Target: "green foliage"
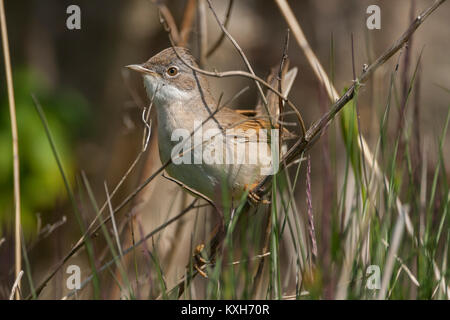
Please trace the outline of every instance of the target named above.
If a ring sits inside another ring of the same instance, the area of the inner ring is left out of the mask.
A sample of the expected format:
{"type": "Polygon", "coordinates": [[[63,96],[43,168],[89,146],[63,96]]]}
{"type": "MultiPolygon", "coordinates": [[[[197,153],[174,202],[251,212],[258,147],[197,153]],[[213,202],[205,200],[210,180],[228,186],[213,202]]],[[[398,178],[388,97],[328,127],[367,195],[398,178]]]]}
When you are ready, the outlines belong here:
{"type": "Polygon", "coordinates": [[[360,150],[358,144],[359,138],[358,129],[358,125],[356,107],[355,99],[353,99],[347,103],[347,104],[342,110],[340,114],[341,129],[343,137],[344,144],[353,169],[358,181],[361,174],[361,157],[360,150]]]}
{"type": "MultiPolygon", "coordinates": [[[[19,140],[21,198],[23,230],[27,237],[35,228],[35,213],[54,207],[56,200],[66,198],[62,180],[50,148],[48,140],[39,118],[36,113],[31,96],[32,92],[38,97],[45,108],[47,117],[57,146],[61,154],[65,169],[69,177],[73,176],[75,162],[72,144],[75,137],[82,132],[82,128],[87,118],[87,103],[80,95],[70,91],[60,90],[53,92],[38,75],[26,69],[18,69],[14,75],[14,83],[19,140]]],[[[0,231],[9,225],[13,218],[14,203],[13,196],[13,176],[12,149],[8,101],[5,90],[0,95],[0,231]]]]}

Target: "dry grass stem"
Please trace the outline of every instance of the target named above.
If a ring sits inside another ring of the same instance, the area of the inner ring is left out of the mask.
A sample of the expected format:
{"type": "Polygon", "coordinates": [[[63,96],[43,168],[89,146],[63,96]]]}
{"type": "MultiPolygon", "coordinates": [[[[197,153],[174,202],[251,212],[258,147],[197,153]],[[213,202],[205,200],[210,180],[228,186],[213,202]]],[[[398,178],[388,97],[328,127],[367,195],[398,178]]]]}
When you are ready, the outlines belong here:
{"type": "Polygon", "coordinates": [[[9,300],[13,300],[14,298],[15,295],[18,301],[20,298],[20,282],[24,272],[25,271],[21,270],[18,275],[12,287],[11,294],[10,292],[9,300]]]}
{"type": "MultiPolygon", "coordinates": [[[[336,101],[339,95],[325,72],[320,62],[312,50],[299,24],[286,0],[275,0],[292,31],[299,45],[302,49],[306,57],[317,77],[327,92],[332,102],[336,101]]],[[[420,24],[440,5],[446,0],[438,0],[415,19],[409,28],[395,44],[380,57],[366,70],[358,81],[362,82],[368,78],[369,74],[388,59],[406,43],[420,24]]],[[[367,162],[373,163],[372,169],[377,177],[387,179],[382,172],[377,161],[374,157],[365,139],[361,134],[360,148],[367,162]]],[[[407,229],[410,235],[414,233],[411,221],[408,215],[406,217],[407,229]]],[[[396,201],[398,212],[400,215],[401,203],[397,196],[396,201]]],[[[389,184],[385,184],[387,185],[389,189],[389,184]]]]}
{"type": "MultiPolygon", "coordinates": [[[[19,156],[18,135],[16,113],[16,107],[15,103],[13,82],[9,46],[6,18],[4,6],[4,0],[0,0],[0,20],[2,40],[2,44],[4,59],[8,96],[11,127],[13,154],[14,189],[15,226],[15,273],[17,285],[20,289],[20,280],[21,276],[19,277],[22,268],[21,245],[21,211],[20,188],[20,175],[19,156]]],[[[19,294],[17,289],[16,299],[20,298],[19,294]]]]}
{"type": "Polygon", "coordinates": [[[207,41],[208,35],[207,31],[208,29],[207,25],[206,4],[205,0],[198,0],[198,34],[199,60],[200,66],[204,67],[206,62],[207,48],[208,46],[207,41]]]}
{"type": "Polygon", "coordinates": [[[109,192],[106,181],[104,181],[104,186],[107,199],[108,206],[112,223],[114,234],[117,246],[119,251],[120,257],[124,256],[123,255],[121,243],[119,235],[116,224],[115,215],[114,217],[114,212],[111,201],[109,192]]]}
{"type": "Polygon", "coordinates": [[[310,155],[308,155],[307,160],[307,170],[306,181],[307,205],[308,225],[308,229],[310,237],[311,245],[311,251],[313,263],[317,258],[317,243],[314,224],[314,220],[312,204],[311,180],[311,166],[310,155]]]}
{"type": "MultiPolygon", "coordinates": [[[[228,31],[225,26],[220,20],[217,14],[212,5],[211,0],[207,0],[210,8],[213,14],[223,33],[226,35],[238,52],[243,60],[249,72],[254,76],[255,76],[255,74],[252,67],[242,49],[228,31]]],[[[259,93],[264,103],[264,105],[267,105],[267,101],[265,97],[264,93],[259,82],[255,79],[255,84],[257,87],[259,93]]],[[[267,109],[268,114],[270,115],[267,109]]]]}
{"type": "MultiPolygon", "coordinates": [[[[190,204],[190,205],[185,208],[178,214],[161,225],[146,235],[138,241],[133,245],[123,251],[123,256],[125,256],[136,248],[143,244],[148,240],[158,233],[165,229],[165,228],[181,218],[193,209],[195,208],[195,205],[198,199],[194,199],[190,204]]],[[[73,290],[62,299],[66,299],[74,295],[76,291],[78,291],[85,287],[93,278],[93,275],[89,275],[81,284],[79,290],[73,290]]],[[[112,266],[119,257],[115,257],[106,263],[97,270],[98,273],[102,272],[112,266]]]]}

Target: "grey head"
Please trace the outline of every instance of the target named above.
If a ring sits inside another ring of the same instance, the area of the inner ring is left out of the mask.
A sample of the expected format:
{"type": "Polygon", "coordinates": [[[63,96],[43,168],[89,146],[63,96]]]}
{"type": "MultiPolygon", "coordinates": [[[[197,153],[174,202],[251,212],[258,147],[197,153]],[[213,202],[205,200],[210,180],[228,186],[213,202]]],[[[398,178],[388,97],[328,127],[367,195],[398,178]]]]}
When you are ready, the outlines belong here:
{"type": "Polygon", "coordinates": [[[170,102],[176,100],[190,100],[199,96],[199,91],[210,100],[209,84],[205,77],[197,72],[193,71],[188,65],[190,65],[198,68],[198,65],[188,49],[181,47],[170,47],[158,53],[142,64],[126,66],[129,68],[142,74],[149,99],[155,94],[155,98],[161,102],[170,102]]]}

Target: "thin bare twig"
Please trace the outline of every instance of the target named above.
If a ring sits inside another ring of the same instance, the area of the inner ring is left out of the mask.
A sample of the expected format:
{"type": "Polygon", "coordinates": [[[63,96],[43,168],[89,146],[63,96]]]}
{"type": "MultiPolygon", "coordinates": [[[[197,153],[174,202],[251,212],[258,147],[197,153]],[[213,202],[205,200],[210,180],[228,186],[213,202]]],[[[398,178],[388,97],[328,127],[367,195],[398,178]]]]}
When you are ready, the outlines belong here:
{"type": "MultiPolygon", "coordinates": [[[[185,208],[177,215],[164,223],[146,235],[133,245],[123,251],[123,255],[125,256],[137,247],[143,244],[148,240],[171,224],[173,223],[195,208],[195,204],[199,199],[194,199],[189,206],[185,208]]],[[[67,299],[67,298],[72,296],[75,292],[80,290],[86,286],[93,278],[92,274],[86,278],[81,284],[79,289],[73,291],[66,295],[63,299],[67,299]]],[[[116,256],[102,266],[98,269],[98,273],[99,273],[110,267],[116,260],[120,258],[119,256],[116,256]]]]}
{"type": "Polygon", "coordinates": [[[295,16],[286,0],[275,0],[282,13],[293,33],[296,40],[298,44],[304,52],[314,71],[318,79],[323,79],[324,83],[324,86],[327,91],[333,102],[339,97],[339,95],[336,90],[333,90],[333,86],[322,66],[315,55],[308,43],[304,34],[295,16]]]}
{"type": "MultiPolygon", "coordinates": [[[[99,212],[83,235],[64,258],[56,265],[52,271],[43,281],[36,289],[36,295],[39,295],[48,283],[62,266],[77,252],[82,248],[85,240],[86,239],[95,235],[99,230],[103,224],[107,223],[110,219],[110,217],[106,217],[103,222],[93,229],[95,223],[101,215],[107,205],[106,200],[104,204],[100,209],[99,212]]],[[[123,208],[143,189],[167,167],[171,163],[170,159],[160,167],[117,206],[114,210],[114,215],[118,212],[123,208]]],[[[114,191],[113,191],[110,196],[112,198],[114,191]]],[[[31,298],[31,296],[27,296],[27,299],[31,298]]]]}
{"type": "MultiPolygon", "coordinates": [[[[222,30],[222,31],[228,38],[232,43],[242,58],[249,72],[254,76],[255,76],[255,74],[246,56],[243,51],[234,38],[233,38],[224,25],[220,20],[217,14],[212,5],[211,0],[207,0],[210,8],[217,22],[222,30]]],[[[267,101],[265,97],[264,93],[259,82],[255,80],[256,85],[260,95],[263,101],[265,106],[267,107],[267,101]]],[[[268,113],[269,114],[268,110],[266,110],[268,113]]]]}
{"type": "MultiPolygon", "coordinates": [[[[402,93],[400,109],[400,114],[397,121],[397,136],[399,137],[398,158],[400,161],[403,157],[404,147],[404,142],[401,135],[403,131],[405,122],[406,110],[409,99],[410,91],[409,77],[409,73],[411,58],[411,54],[413,43],[413,37],[411,37],[408,42],[405,46],[405,52],[403,58],[403,67],[401,83],[402,83],[402,93]]],[[[414,17],[415,7],[415,1],[411,1],[410,14],[411,19],[415,18],[414,17]]]]}
{"type": "Polygon", "coordinates": [[[180,46],[184,46],[188,43],[194,19],[196,4],[197,0],[188,0],[188,1],[184,10],[183,20],[182,21],[180,31],[180,40],[179,44],[180,46]]]}
{"type": "Polygon", "coordinates": [[[15,294],[17,300],[20,299],[20,282],[24,272],[23,270],[20,270],[16,279],[12,287],[11,293],[9,297],[9,300],[13,300],[15,294]]]}
{"type": "Polygon", "coordinates": [[[229,106],[239,97],[249,89],[248,85],[240,90],[230,98],[230,99],[223,103],[223,106],[229,106]]]}
{"type": "MultiPolygon", "coordinates": [[[[265,259],[261,259],[263,260],[260,260],[255,274],[253,278],[252,295],[253,298],[255,299],[258,292],[260,292],[260,288],[262,284],[262,276],[265,264],[265,259]]],[[[268,214],[265,231],[264,239],[263,254],[265,254],[269,252],[270,242],[270,236],[272,228],[272,221],[270,212],[268,212],[268,214]]]]}
{"type": "MultiPolygon", "coordinates": [[[[179,59],[187,66],[194,71],[207,76],[220,78],[233,77],[242,77],[254,80],[261,84],[269,90],[276,94],[278,96],[282,98],[285,103],[294,111],[299,121],[302,134],[306,134],[306,129],[305,124],[301,115],[299,111],[291,101],[276,89],[272,87],[269,83],[257,76],[251,73],[239,70],[231,71],[220,72],[216,71],[208,71],[194,66],[188,63],[178,52],[176,48],[176,45],[170,34],[170,28],[165,24],[166,31],[169,32],[169,39],[171,43],[173,49],[179,59]]],[[[163,24],[165,22],[162,20],[163,24]]],[[[271,117],[268,118],[271,119],[271,117]]]]}
{"type": "Polygon", "coordinates": [[[250,259],[246,259],[232,262],[228,263],[228,265],[236,265],[247,262],[252,261],[266,257],[270,255],[271,253],[269,252],[267,252],[265,253],[251,257],[250,259]]]}
{"type": "Polygon", "coordinates": [[[151,111],[152,104],[151,103],[149,108],[144,108],[142,114],[142,121],[144,124],[144,131],[142,145],[142,150],[144,153],[147,149],[148,145],[151,135],[152,122],[153,121],[149,120],[151,111]]]}
{"type": "Polygon", "coordinates": [[[108,206],[112,223],[114,233],[116,241],[117,246],[119,251],[120,257],[124,257],[123,256],[122,248],[118,232],[114,215],[114,211],[112,206],[109,192],[106,181],[104,181],[104,186],[107,199],[108,206]]]}
{"type": "Polygon", "coordinates": [[[121,74],[125,85],[131,97],[137,106],[141,108],[141,109],[145,109],[146,107],[145,103],[144,102],[141,98],[135,87],[131,82],[130,79],[130,70],[128,69],[124,69],[121,74]]]}
{"type": "MultiPolygon", "coordinates": [[[[366,152],[364,148],[362,132],[361,133],[362,129],[360,118],[360,116],[359,107],[358,102],[356,97],[354,100],[355,110],[356,108],[357,129],[359,142],[359,146],[361,150],[361,154],[359,156],[361,159],[362,169],[364,181],[366,188],[369,188],[368,178],[367,177],[366,162],[366,158],[363,156],[366,152]]],[[[356,78],[355,58],[354,53],[354,40],[353,33],[351,33],[351,44],[352,60],[352,64],[353,80],[357,79],[356,78]]]]}
{"type": "MultiPolygon", "coordinates": [[[[380,66],[386,62],[393,55],[409,40],[415,31],[431,13],[447,0],[436,0],[432,5],[417,16],[409,27],[398,40],[373,63],[366,69],[364,69],[362,74],[340,99],[336,101],[328,113],[327,113],[308,130],[307,140],[300,142],[296,146],[295,156],[299,155],[311,143],[309,142],[318,137],[344,105],[352,98],[355,92],[355,88],[367,80],[370,75],[380,66]]],[[[304,52],[319,80],[323,80],[323,85],[327,91],[331,101],[334,101],[338,95],[336,90],[330,81],[317,58],[311,49],[301,28],[286,0],[275,0],[287,22],[292,29],[298,43],[304,52]]],[[[386,178],[379,168],[378,162],[374,158],[364,138],[362,137],[361,142],[359,146],[367,161],[373,162],[373,169],[378,177],[386,181],[386,178]]],[[[405,220],[409,234],[413,235],[413,226],[408,215],[405,220]]],[[[398,197],[396,198],[397,208],[400,215],[401,209],[401,203],[398,197]]],[[[292,153],[287,156],[291,157],[292,153]]]]}
{"type": "MultiPolygon", "coordinates": [[[[37,233],[36,237],[27,247],[27,252],[31,252],[33,249],[38,243],[40,241],[46,238],[50,235],[57,229],[59,228],[67,222],[67,218],[64,214],[61,219],[57,221],[52,224],[47,224],[42,228],[39,229],[37,233]]],[[[0,240],[0,244],[1,246],[1,242],[0,240]]]]}
{"type": "MultiPolygon", "coordinates": [[[[433,12],[446,0],[436,0],[430,7],[426,9],[418,16],[414,20],[407,30],[395,41],[393,45],[389,48],[369,66],[363,69],[362,73],[359,78],[355,80],[348,90],[338,99],[322,117],[311,125],[304,136],[300,139],[286,152],[281,160],[281,169],[283,169],[300,156],[306,150],[310,148],[332,121],[337,113],[352,99],[357,88],[369,78],[375,70],[391,58],[396,52],[400,50],[418,28],[428,17],[433,12]]],[[[308,61],[320,71],[320,63],[310,48],[303,33],[290,8],[285,0],[275,0],[280,4],[288,22],[301,47],[305,46],[305,53],[310,52],[308,61]]],[[[362,139],[364,155],[368,161],[373,162],[373,169],[377,177],[387,181],[376,160],[370,152],[367,143],[362,139]]],[[[336,91],[329,81],[325,73],[319,72],[319,79],[323,79],[329,85],[323,84],[334,101],[336,91]]],[[[272,178],[272,176],[266,176],[258,185],[255,189],[255,194],[260,195],[265,192],[264,187],[272,178]]],[[[408,215],[406,215],[405,221],[408,231],[412,236],[413,230],[412,224],[408,215]]],[[[400,215],[402,211],[402,205],[398,197],[396,199],[397,210],[400,215]]],[[[313,68],[316,72],[318,70],[313,68]]]]}
{"type": "Polygon", "coordinates": [[[147,108],[145,107],[142,114],[142,120],[144,124],[144,130],[142,148],[142,152],[146,152],[151,135],[152,126],[152,122],[150,119],[150,114],[153,106],[154,98],[158,90],[158,88],[152,96],[149,107],[147,108]]]}
{"type": "Polygon", "coordinates": [[[169,176],[166,176],[163,172],[162,177],[176,184],[187,191],[204,200],[213,207],[218,210],[216,206],[212,200],[202,194],[191,188],[185,184],[178,180],[169,176]]]}
{"type": "MultiPolygon", "coordinates": [[[[436,0],[433,5],[425,10],[418,16],[417,16],[409,27],[392,46],[388,49],[374,62],[369,67],[365,68],[359,78],[355,80],[351,87],[332,105],[329,111],[325,114],[309,128],[304,138],[300,139],[294,146],[285,156],[288,160],[299,155],[302,151],[309,147],[328,125],[332,121],[334,117],[353,97],[356,88],[366,81],[371,76],[374,71],[392,57],[396,52],[402,48],[416,30],[426,19],[434,11],[446,0],[436,0]]],[[[289,7],[283,7],[287,16],[292,18],[287,19],[296,38],[303,34],[303,38],[296,39],[302,47],[306,45],[303,31],[295,32],[300,28],[289,7]]],[[[325,83],[324,87],[328,92],[330,97],[333,97],[333,101],[338,95],[332,84],[326,81],[328,78],[325,73],[320,72],[320,76],[323,77],[325,83]]],[[[316,57],[314,55],[314,59],[308,58],[312,66],[320,66],[316,57]]],[[[283,3],[287,4],[285,0],[276,0],[279,4],[283,3]]],[[[372,160],[373,156],[366,153],[366,156],[372,160]]],[[[304,50],[309,53],[309,44],[304,50]]],[[[313,69],[317,72],[317,68],[313,69]]],[[[365,150],[369,150],[366,146],[365,150]]],[[[377,163],[374,167],[378,167],[377,163]]],[[[363,144],[366,144],[363,139],[363,144]]]]}
{"type": "MultiPolygon", "coordinates": [[[[220,46],[225,38],[225,34],[223,31],[220,36],[214,44],[209,50],[206,55],[207,58],[211,56],[220,46]]],[[[227,28],[230,20],[232,8],[233,6],[234,0],[230,0],[228,6],[226,14],[224,23],[223,23],[225,28],[227,28]]]]}
{"type": "MultiPolygon", "coordinates": [[[[262,276],[264,268],[265,262],[265,258],[259,261],[257,269],[253,279],[252,295],[255,299],[257,294],[258,293],[262,283],[262,276]]],[[[282,82],[282,74],[285,63],[287,59],[287,55],[289,40],[289,28],[287,32],[284,45],[282,57],[280,63],[278,77],[278,88],[279,92],[283,93],[282,82]]],[[[272,218],[270,212],[267,216],[266,229],[264,237],[263,255],[269,253],[270,240],[270,236],[272,228],[272,218]]],[[[283,118],[283,100],[281,96],[279,96],[279,116],[280,122],[283,118]]],[[[276,116],[269,113],[269,117],[276,116]]],[[[280,130],[282,133],[282,125],[280,125],[280,130]]],[[[282,141],[280,141],[280,151],[281,149],[282,141]]],[[[275,117],[275,121],[279,118],[275,117]]]]}
{"type": "MultiPolygon", "coordinates": [[[[3,52],[4,58],[8,96],[12,138],[13,156],[14,193],[15,213],[15,274],[18,288],[20,288],[20,279],[19,274],[21,271],[21,228],[20,183],[19,149],[18,142],[18,136],[15,101],[10,56],[6,19],[4,7],[4,1],[0,0],[0,20],[3,52]]],[[[20,298],[18,291],[17,290],[16,299],[20,298]]]]}
{"type": "Polygon", "coordinates": [[[198,0],[198,4],[197,8],[198,14],[198,34],[199,56],[199,60],[200,66],[204,67],[206,62],[207,46],[207,26],[206,5],[205,0],[198,0]]]}
{"type": "MultiPolygon", "coordinates": [[[[100,228],[110,220],[110,217],[107,217],[94,229],[95,224],[107,206],[106,200],[105,202],[94,219],[89,226],[86,231],[65,257],[60,261],[52,271],[42,282],[36,289],[36,296],[38,296],[48,283],[62,266],[77,252],[81,249],[86,238],[96,235],[100,228]]],[[[172,163],[172,159],[169,159],[149,177],[131,192],[114,210],[114,215],[121,210],[141,191],[172,163]]],[[[142,151],[141,151],[131,166],[110,195],[111,200],[126,178],[135,166],[143,153],[142,151]]],[[[225,105],[223,105],[215,109],[191,134],[190,138],[208,121],[216,115],[225,105]]],[[[27,299],[31,299],[31,295],[27,295],[27,299]]],[[[186,139],[185,142],[189,140],[186,139]]]]}
{"type": "Polygon", "coordinates": [[[164,18],[170,26],[171,28],[171,33],[176,43],[180,43],[181,38],[179,32],[172,14],[166,5],[160,1],[156,0],[150,0],[159,10],[160,15],[164,17],[164,18]]]}
{"type": "MultiPolygon", "coordinates": [[[[285,40],[282,57],[281,60],[278,73],[278,91],[282,93],[283,93],[282,83],[283,71],[286,62],[288,58],[288,53],[287,55],[288,50],[290,35],[290,31],[288,28],[286,32],[285,40]]],[[[281,97],[278,97],[278,116],[269,114],[269,117],[275,117],[275,121],[280,121],[280,132],[282,133],[283,131],[283,123],[284,105],[283,101],[281,97]]],[[[283,135],[281,134],[280,136],[279,145],[279,149],[281,153],[283,142],[283,135]]]]}
{"type": "Polygon", "coordinates": [[[314,222],[314,218],[312,210],[312,203],[311,180],[311,165],[310,156],[308,153],[307,162],[307,167],[306,184],[307,204],[308,226],[308,230],[310,237],[311,242],[311,246],[312,260],[314,264],[317,259],[317,244],[315,230],[314,222]]]}
{"type": "MultiPolygon", "coordinates": [[[[369,66],[364,68],[359,78],[355,80],[351,87],[331,106],[330,110],[311,126],[301,139],[298,140],[283,156],[281,168],[282,169],[313,145],[337,114],[353,97],[357,88],[363,83],[368,80],[369,76],[379,67],[392,57],[396,52],[400,50],[416,30],[428,17],[433,12],[446,0],[436,0],[432,5],[421,13],[412,23],[409,27],[393,45],[388,49],[374,62],[369,66]]],[[[303,33],[290,8],[285,0],[276,0],[285,15],[290,26],[301,47],[308,53],[308,61],[314,66],[313,70],[317,73],[319,78],[325,83],[324,86],[333,102],[339,96],[329,80],[320,63],[312,51],[303,33]]],[[[251,73],[242,71],[212,72],[201,69],[191,65],[182,58],[177,51],[170,30],[170,25],[162,17],[161,21],[165,29],[168,33],[173,48],[179,59],[186,65],[196,72],[209,76],[220,78],[238,76],[252,79],[260,83],[283,99],[296,113],[304,130],[304,123],[300,115],[292,102],[271,86],[265,81],[251,73]]],[[[366,151],[364,155],[369,160],[374,162],[373,169],[378,175],[385,178],[369,150],[367,143],[362,138],[362,144],[361,148],[366,151]]],[[[272,178],[272,176],[266,176],[258,185],[255,189],[255,193],[258,195],[265,193],[263,186],[267,184],[272,178]]],[[[413,229],[409,216],[406,216],[406,221],[408,232],[413,235],[413,229]]],[[[397,197],[396,201],[399,213],[401,209],[401,203],[397,197]]]]}

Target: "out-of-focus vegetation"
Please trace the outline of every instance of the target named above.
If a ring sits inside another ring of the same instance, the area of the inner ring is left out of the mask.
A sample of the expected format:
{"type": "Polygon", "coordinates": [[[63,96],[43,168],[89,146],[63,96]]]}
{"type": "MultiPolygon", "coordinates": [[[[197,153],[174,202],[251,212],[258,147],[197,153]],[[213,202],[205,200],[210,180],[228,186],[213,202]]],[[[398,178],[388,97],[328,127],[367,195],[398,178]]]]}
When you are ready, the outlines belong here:
{"type": "MultiPolygon", "coordinates": [[[[25,68],[18,68],[14,74],[15,94],[19,135],[20,153],[22,222],[24,234],[28,237],[35,233],[37,214],[50,214],[49,209],[53,208],[56,203],[63,203],[66,198],[66,194],[61,177],[40,120],[34,106],[31,94],[35,94],[43,104],[57,146],[61,153],[66,172],[72,178],[76,168],[74,156],[74,151],[71,147],[75,138],[79,137],[89,122],[89,111],[87,101],[77,92],[69,89],[56,92],[51,92],[45,82],[45,78],[25,68]]],[[[0,237],[5,230],[10,231],[13,220],[13,195],[12,146],[7,97],[2,87],[0,99],[0,237]]]]}

